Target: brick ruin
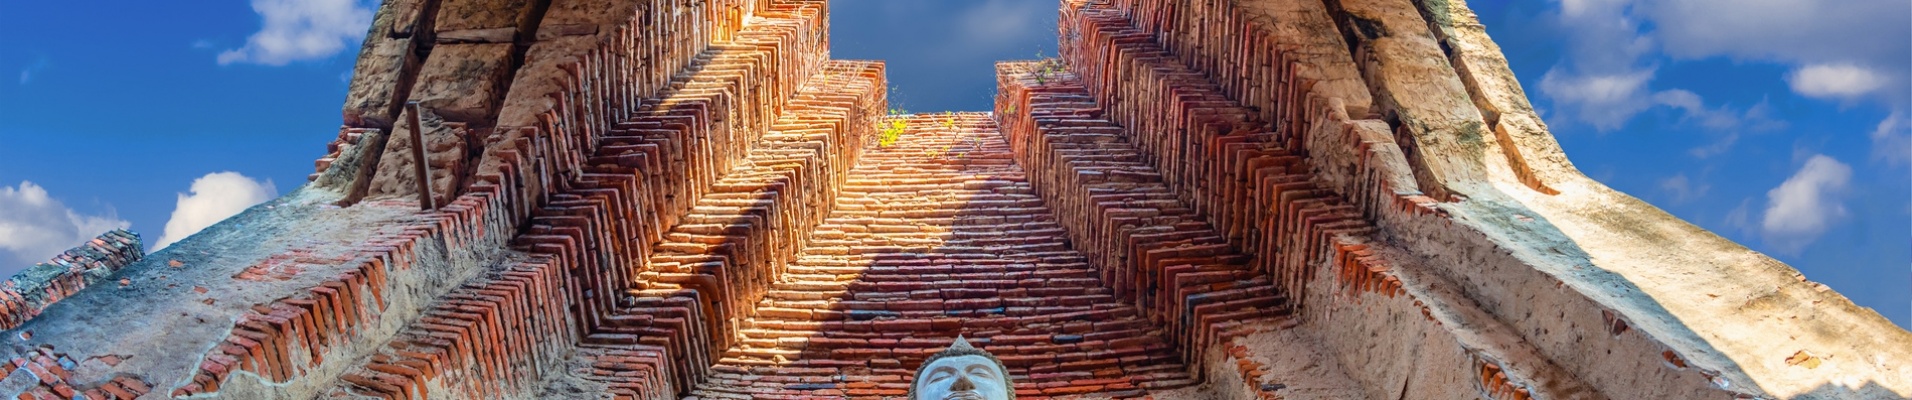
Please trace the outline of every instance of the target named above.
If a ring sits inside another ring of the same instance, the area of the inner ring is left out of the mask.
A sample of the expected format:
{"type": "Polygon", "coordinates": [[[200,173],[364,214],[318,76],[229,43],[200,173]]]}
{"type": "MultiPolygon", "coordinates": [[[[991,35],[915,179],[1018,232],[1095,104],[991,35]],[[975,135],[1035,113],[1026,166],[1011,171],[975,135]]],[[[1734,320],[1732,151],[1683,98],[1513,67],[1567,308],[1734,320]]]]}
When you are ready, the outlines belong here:
{"type": "Polygon", "coordinates": [[[0,284],[0,329],[11,329],[36,316],[44,308],[78,292],[85,288],[111,276],[123,267],[141,260],[145,254],[140,235],[123,229],[114,229],[78,246],[65,251],[46,262],[37,264],[22,271],[0,284]]]}
{"type": "Polygon", "coordinates": [[[30,306],[8,299],[0,394],[25,398],[554,398],[693,399],[899,398],[918,364],[961,334],[1009,366],[1020,398],[1297,399],[1905,398],[1912,391],[1912,334],[1779,263],[1586,178],[1567,161],[1473,13],[1458,0],[1067,0],[1060,5],[1060,59],[1000,62],[994,111],[889,115],[883,63],[829,59],[828,4],[825,0],[385,0],[363,47],[344,109],[345,124],[307,186],[113,272],[121,284],[57,290],[30,306]]]}

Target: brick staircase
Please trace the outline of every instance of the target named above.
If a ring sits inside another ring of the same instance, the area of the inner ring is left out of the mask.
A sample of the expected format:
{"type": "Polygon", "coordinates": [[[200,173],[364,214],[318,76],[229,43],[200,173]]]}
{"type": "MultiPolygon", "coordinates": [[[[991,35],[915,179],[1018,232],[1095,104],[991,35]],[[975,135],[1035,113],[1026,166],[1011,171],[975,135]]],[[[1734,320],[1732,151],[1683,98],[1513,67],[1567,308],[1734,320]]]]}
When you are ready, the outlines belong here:
{"type": "Polygon", "coordinates": [[[1085,253],[1101,255],[1094,261],[1105,281],[1167,328],[1167,335],[1196,356],[1211,341],[1231,337],[1225,331],[1245,320],[1285,316],[1287,303],[1264,272],[1254,269],[1253,258],[1241,252],[1162,182],[1165,175],[1147,163],[1147,157],[1130,142],[1130,131],[1101,117],[1105,113],[1071,73],[1057,71],[1054,61],[999,64],[999,102],[1009,139],[1014,145],[1019,161],[1037,173],[1031,177],[1046,199],[1058,205],[1059,213],[1085,253]]]}
{"type": "MultiPolygon", "coordinates": [[[[1076,127],[1128,127],[1099,147],[1135,152],[1140,162],[1164,169],[1159,179],[1225,233],[1225,239],[1253,259],[1245,274],[1264,276],[1276,285],[1268,291],[1298,298],[1291,307],[1314,307],[1315,324],[1356,324],[1342,329],[1385,331],[1364,325],[1362,314],[1388,316],[1390,325],[1424,331],[1403,336],[1437,337],[1460,344],[1458,353],[1424,357],[1414,368],[1472,380],[1494,398],[1527,399],[1537,395],[1562,398],[1600,398],[1599,393],[1560,368],[1527,342],[1507,339],[1519,335],[1487,315],[1476,301],[1451,293],[1452,282],[1425,272],[1424,259],[1373,243],[1378,230],[1370,219],[1377,215],[1437,215],[1432,198],[1398,189],[1383,171],[1363,171],[1349,190],[1333,191],[1311,166],[1304,149],[1310,127],[1298,120],[1278,126],[1265,118],[1282,118],[1312,105],[1275,103],[1276,112],[1245,107],[1230,90],[1196,68],[1216,68],[1213,49],[1184,46],[1177,55],[1164,47],[1200,38],[1151,35],[1140,26],[1184,19],[1188,10],[1161,1],[1070,0],[1062,10],[1063,62],[1071,68],[1049,68],[1046,78],[1030,79],[1046,70],[1039,64],[1010,64],[999,67],[1002,81],[998,106],[1064,101],[1076,115],[1044,114],[1039,106],[1026,107],[1041,136],[1072,136],[1076,127]],[[1359,306],[1368,295],[1387,306],[1359,306]],[[1086,118],[1106,115],[1107,121],[1086,118]]],[[[1144,293],[1165,293],[1192,303],[1209,295],[1180,292],[1177,286],[1144,286],[1144,293]]],[[[1212,328],[1231,325],[1226,319],[1192,334],[1226,340],[1236,335],[1212,328]]],[[[1173,270],[1143,258],[1140,268],[1173,270]]],[[[1215,309],[1239,310],[1241,303],[1228,303],[1215,309]]]]}
{"type": "MultiPolygon", "coordinates": [[[[731,38],[713,42],[642,107],[586,142],[596,147],[565,176],[512,245],[525,255],[452,291],[383,349],[342,376],[333,397],[421,398],[447,392],[472,397],[609,395],[622,398],[883,398],[904,395],[915,367],[960,334],[1000,357],[1011,369],[1020,397],[1142,397],[1188,390],[1216,371],[1252,381],[1264,373],[1234,339],[1294,324],[1289,296],[1308,280],[1306,263],[1332,248],[1359,249],[1339,238],[1372,232],[1354,209],[1313,186],[1294,144],[1198,74],[1183,67],[1105,3],[1066,7],[1064,26],[1081,32],[1061,60],[1001,64],[997,113],[949,113],[877,118],[885,104],[881,64],[824,60],[815,52],[824,9],[812,1],[770,2],[731,38]],[[1236,369],[1201,367],[1219,343],[1242,362],[1236,369]],[[876,129],[896,122],[906,127],[894,144],[876,145],[876,129]],[[1171,109],[1169,118],[1142,117],[1171,109]]],[[[1372,255],[1347,263],[1355,275],[1374,275],[1372,255]]],[[[1330,393],[1354,393],[1344,378],[1328,378],[1330,393]]]]}
{"type": "Polygon", "coordinates": [[[1155,326],[1105,288],[1086,256],[1073,247],[1051,209],[1036,193],[988,114],[958,113],[899,117],[908,128],[894,145],[872,149],[849,175],[830,217],[808,235],[807,246],[763,299],[741,331],[742,339],[713,367],[707,381],[692,392],[696,398],[717,399],[903,396],[916,366],[960,335],[1002,359],[1018,382],[1022,398],[1090,394],[1126,398],[1147,395],[1147,390],[1181,387],[1196,383],[1155,326]]]}
{"type": "MultiPolygon", "coordinates": [[[[874,118],[884,107],[879,64],[832,61],[789,105],[793,112],[778,120],[744,160],[717,181],[655,249],[645,266],[634,277],[634,287],[625,293],[623,304],[608,315],[583,342],[584,346],[613,353],[626,346],[655,346],[675,355],[671,368],[681,372],[674,387],[687,388],[699,381],[721,350],[732,345],[740,321],[752,311],[749,306],[766,292],[790,262],[803,238],[799,234],[817,225],[876,126],[874,118]]],[[[593,369],[588,375],[623,388],[645,386],[619,377],[620,367],[593,369]]],[[[648,370],[658,368],[648,365],[635,367],[648,370]]]]}

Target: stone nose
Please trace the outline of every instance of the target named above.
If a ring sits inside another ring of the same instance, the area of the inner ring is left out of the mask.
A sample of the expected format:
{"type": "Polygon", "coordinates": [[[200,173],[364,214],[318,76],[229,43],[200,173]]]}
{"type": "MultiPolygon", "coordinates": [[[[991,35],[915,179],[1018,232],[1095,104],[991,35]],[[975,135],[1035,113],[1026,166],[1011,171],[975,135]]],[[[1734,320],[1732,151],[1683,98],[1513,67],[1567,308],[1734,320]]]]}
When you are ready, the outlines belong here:
{"type": "Polygon", "coordinates": [[[974,390],[975,386],[966,375],[959,375],[956,381],[950,386],[950,392],[974,390]]]}

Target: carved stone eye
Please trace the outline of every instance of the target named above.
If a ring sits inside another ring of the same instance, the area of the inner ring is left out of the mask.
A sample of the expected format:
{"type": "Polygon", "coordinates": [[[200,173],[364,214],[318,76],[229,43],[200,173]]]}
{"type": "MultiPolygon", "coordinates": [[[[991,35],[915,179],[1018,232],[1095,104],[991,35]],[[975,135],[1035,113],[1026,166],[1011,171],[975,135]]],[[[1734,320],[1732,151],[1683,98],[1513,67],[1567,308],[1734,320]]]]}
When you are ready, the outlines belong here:
{"type": "Polygon", "coordinates": [[[969,370],[969,374],[974,378],[988,379],[993,381],[999,379],[991,368],[984,366],[972,366],[969,370]]]}
{"type": "Polygon", "coordinates": [[[940,369],[933,372],[928,378],[930,382],[938,382],[950,379],[954,376],[952,371],[945,369],[940,369]]]}

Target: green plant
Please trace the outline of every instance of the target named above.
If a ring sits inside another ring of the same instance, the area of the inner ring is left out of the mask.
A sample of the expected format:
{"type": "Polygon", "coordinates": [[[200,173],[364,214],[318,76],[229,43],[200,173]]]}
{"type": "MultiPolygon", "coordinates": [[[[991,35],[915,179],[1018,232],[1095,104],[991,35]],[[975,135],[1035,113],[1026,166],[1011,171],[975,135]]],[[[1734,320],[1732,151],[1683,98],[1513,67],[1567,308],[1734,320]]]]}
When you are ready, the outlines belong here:
{"type": "Polygon", "coordinates": [[[941,122],[945,129],[954,130],[956,127],[956,121],[952,112],[943,112],[944,116],[941,122]]]}
{"type": "MultiPolygon", "coordinates": [[[[927,157],[934,158],[941,157],[944,155],[949,153],[953,146],[949,145],[945,145],[939,149],[931,148],[933,149],[925,149],[924,152],[927,157]]],[[[956,156],[960,157],[961,153],[956,156]]]]}
{"type": "Polygon", "coordinates": [[[1064,72],[1060,59],[1046,57],[1039,49],[1036,54],[1036,64],[1033,73],[1039,85],[1046,84],[1046,81],[1058,74],[1064,72]]]}
{"type": "Polygon", "coordinates": [[[879,133],[878,142],[879,147],[888,147],[896,143],[907,129],[908,121],[904,118],[893,118],[889,123],[882,127],[879,133]]]}

